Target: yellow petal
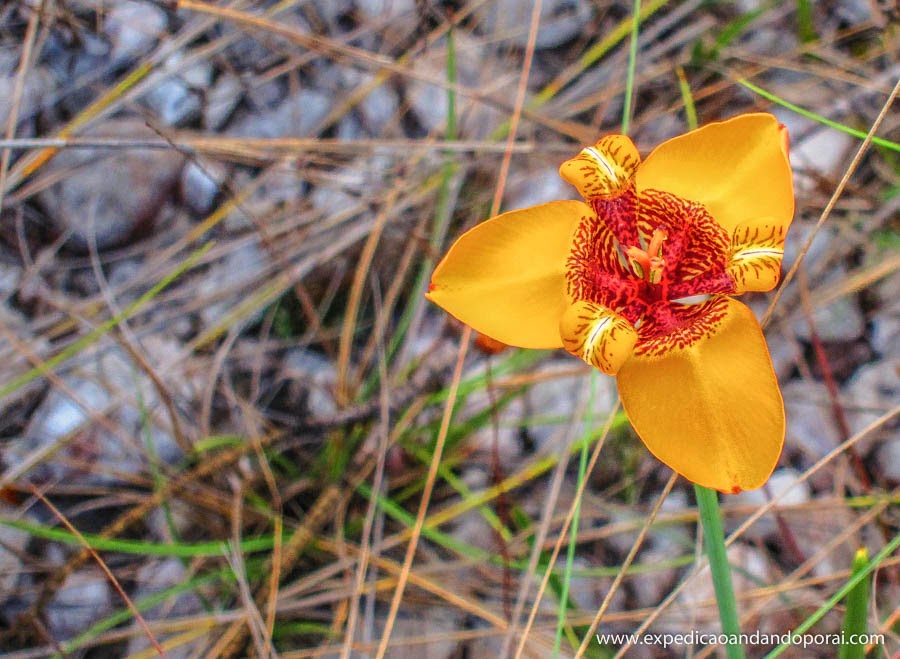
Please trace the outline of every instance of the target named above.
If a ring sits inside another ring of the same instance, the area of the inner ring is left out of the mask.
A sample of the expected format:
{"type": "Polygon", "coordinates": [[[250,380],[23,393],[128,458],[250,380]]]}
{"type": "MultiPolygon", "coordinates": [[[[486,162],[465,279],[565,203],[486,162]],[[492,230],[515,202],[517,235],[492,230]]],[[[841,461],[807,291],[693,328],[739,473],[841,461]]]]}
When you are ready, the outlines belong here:
{"type": "Polygon", "coordinates": [[[771,114],[744,114],[727,121],[710,124],[665,142],[655,149],[639,167],[636,177],[637,192],[647,189],[663,190],[689,200],[703,203],[716,221],[730,234],[741,224],[756,217],[768,217],[780,227],[787,227],[793,217],[794,205],[792,178],[786,147],[786,131],[771,114]]]}
{"type": "Polygon", "coordinates": [[[728,493],[758,488],[768,479],[780,456],[785,430],[783,402],[760,327],[750,309],[732,298],[720,297],[714,311],[723,314],[709,335],[685,348],[675,348],[666,354],[649,357],[634,355],[622,367],[617,376],[620,395],[627,415],[637,433],[655,456],[690,481],[728,493]]]}
{"type": "Polygon", "coordinates": [[[565,265],[572,246],[573,235],[582,218],[595,216],[590,207],[580,201],[559,201],[505,213],[481,223],[461,236],[452,246],[435,270],[427,297],[462,322],[500,342],[523,348],[557,348],[563,346],[559,334],[559,321],[570,301],[566,293],[565,265]]]}
{"type": "Polygon", "coordinates": [[[739,225],[733,233],[727,270],[734,282],[736,293],[769,291],[774,288],[780,278],[780,269],[784,251],[785,236],[787,228],[768,218],[758,218],[752,221],[739,225]]]}
{"type": "Polygon", "coordinates": [[[560,322],[560,333],[564,347],[567,351],[609,375],[615,375],[633,351],[638,335],[630,322],[610,309],[586,300],[581,300],[570,306],[564,314],[560,322]]]}
{"type": "Polygon", "coordinates": [[[560,176],[577,189],[586,200],[599,197],[604,198],[614,197],[629,188],[640,161],[640,156],[632,141],[625,135],[609,135],[602,138],[592,147],[585,148],[575,157],[564,162],[559,169],[560,176]]]}

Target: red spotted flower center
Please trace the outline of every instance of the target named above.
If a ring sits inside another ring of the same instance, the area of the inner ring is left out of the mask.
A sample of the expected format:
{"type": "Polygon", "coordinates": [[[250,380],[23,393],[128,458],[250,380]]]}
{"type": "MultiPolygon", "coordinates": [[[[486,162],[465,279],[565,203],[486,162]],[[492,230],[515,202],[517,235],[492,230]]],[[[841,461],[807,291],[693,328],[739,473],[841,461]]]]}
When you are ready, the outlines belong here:
{"type": "Polygon", "coordinates": [[[738,227],[732,237],[702,205],[665,191],[636,188],[634,175],[640,161],[634,145],[624,136],[609,136],[562,165],[560,174],[580,191],[595,214],[583,217],[575,232],[566,266],[567,292],[573,303],[560,322],[560,334],[566,349],[605,372],[614,374],[631,354],[651,357],[693,344],[716,329],[727,305],[726,295],[752,290],[759,279],[777,277],[784,233],[764,224],[738,227]]]}

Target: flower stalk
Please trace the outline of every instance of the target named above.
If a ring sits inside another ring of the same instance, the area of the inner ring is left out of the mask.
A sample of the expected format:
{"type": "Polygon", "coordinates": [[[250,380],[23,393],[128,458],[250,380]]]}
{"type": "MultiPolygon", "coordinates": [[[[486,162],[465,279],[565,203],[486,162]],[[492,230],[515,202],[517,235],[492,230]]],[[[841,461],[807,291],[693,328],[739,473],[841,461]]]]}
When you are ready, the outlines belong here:
{"type": "MultiPolygon", "coordinates": [[[[731,638],[739,639],[740,625],[731,575],[731,570],[728,561],[721,515],[717,493],[712,489],[695,484],[695,494],[702,526],[705,546],[710,565],[711,573],[718,606],[722,632],[731,638]]],[[[727,659],[743,659],[745,655],[742,645],[728,643],[725,647],[727,659]]]]}

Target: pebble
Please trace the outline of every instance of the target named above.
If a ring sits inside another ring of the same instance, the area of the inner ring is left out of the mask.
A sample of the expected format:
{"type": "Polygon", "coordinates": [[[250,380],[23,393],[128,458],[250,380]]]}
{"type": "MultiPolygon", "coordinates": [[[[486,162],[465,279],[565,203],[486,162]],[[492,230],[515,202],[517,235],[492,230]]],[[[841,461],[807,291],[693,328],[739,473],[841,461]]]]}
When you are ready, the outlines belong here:
{"type": "MultiPolygon", "coordinates": [[[[86,253],[89,242],[95,241],[100,251],[128,243],[139,232],[151,230],[158,213],[176,185],[184,159],[177,151],[168,149],[120,149],[114,150],[74,149],[61,151],[47,168],[48,172],[66,171],[66,175],[57,183],[38,193],[37,197],[60,232],[69,235],[68,244],[74,249],[86,253]]],[[[109,137],[145,138],[158,139],[141,120],[113,119],[102,123],[93,133],[109,137]]]]}
{"type": "MultiPolygon", "coordinates": [[[[539,49],[547,49],[557,47],[576,37],[593,18],[593,4],[585,0],[546,0],[541,4],[539,28],[534,45],[539,49]]],[[[493,38],[498,38],[522,48],[528,44],[528,30],[531,19],[532,8],[530,3],[524,3],[517,0],[498,0],[493,2],[483,3],[477,6],[476,13],[479,29],[493,38]]]]}
{"type": "MultiPolygon", "coordinates": [[[[25,567],[20,556],[27,556],[27,547],[31,539],[31,535],[25,531],[4,525],[0,525],[0,603],[13,592],[25,567]]],[[[6,503],[0,502],[0,515],[7,519],[15,519],[21,517],[22,513],[6,503]]]]}
{"type": "MultiPolygon", "coordinates": [[[[860,368],[844,386],[843,398],[844,408],[851,434],[859,432],[895,407],[900,397],[900,359],[895,358],[869,363],[860,368]]],[[[879,434],[877,430],[866,440],[862,440],[860,451],[864,453],[879,434]]]]}
{"type": "Polygon", "coordinates": [[[900,438],[894,437],[887,440],[879,446],[876,452],[876,464],[881,473],[882,477],[894,486],[900,483],[900,438]]]}
{"type": "Polygon", "coordinates": [[[182,68],[183,55],[179,52],[169,57],[160,71],[160,76],[166,76],[151,89],[143,98],[143,102],[154,112],[161,123],[167,126],[180,126],[199,118],[202,110],[202,95],[211,83],[213,73],[211,64],[206,60],[198,61],[182,68]],[[174,72],[166,77],[168,71],[174,72]]]}
{"type": "Polygon", "coordinates": [[[526,208],[551,201],[580,198],[574,188],[563,180],[558,173],[558,168],[551,166],[533,170],[527,169],[518,171],[510,176],[506,188],[503,210],[506,211],[526,208]]]}
{"type": "Polygon", "coordinates": [[[801,380],[795,380],[788,383],[782,388],[786,417],[786,434],[785,449],[786,453],[799,452],[804,458],[805,464],[811,464],[838,445],[842,440],[831,411],[831,405],[826,386],[820,382],[801,380]]]}
{"type": "Polygon", "coordinates": [[[114,4],[105,14],[104,30],[111,43],[110,58],[117,65],[124,65],[148,53],[156,44],[166,31],[168,23],[166,13],[160,6],[147,2],[122,2],[114,4]]]}
{"type": "MultiPolygon", "coordinates": [[[[34,135],[34,121],[40,111],[46,97],[51,95],[55,87],[52,75],[45,67],[38,65],[32,67],[25,78],[22,89],[20,101],[17,112],[17,126],[16,137],[29,137],[34,135]]],[[[6,127],[11,113],[13,100],[18,77],[18,58],[10,54],[0,52],[0,126],[6,127]]]]}
{"type": "MultiPolygon", "coordinates": [[[[501,71],[489,71],[485,69],[482,43],[461,33],[454,33],[458,83],[473,90],[498,93],[507,88],[512,95],[516,77],[501,71]]],[[[428,133],[438,133],[445,130],[447,115],[447,90],[440,86],[411,76],[407,85],[407,98],[422,126],[428,133]]],[[[505,114],[486,104],[462,94],[456,94],[456,113],[460,120],[460,134],[472,138],[484,138],[506,118],[505,114]]],[[[429,46],[427,51],[412,61],[412,68],[416,73],[433,79],[446,80],[446,41],[441,41],[429,46]]]]}
{"type": "Polygon", "coordinates": [[[791,138],[790,151],[790,159],[796,182],[801,189],[808,190],[817,185],[817,178],[824,177],[836,180],[848,163],[851,150],[859,142],[853,137],[829,127],[824,127],[787,110],[776,108],[771,111],[781,123],[787,127],[791,138]],[[805,174],[804,170],[813,174],[805,174]]]}
{"type": "MultiPolygon", "coordinates": [[[[831,270],[825,277],[811,285],[810,298],[812,307],[812,318],[817,337],[823,342],[849,343],[863,336],[866,323],[861,309],[854,295],[845,295],[823,306],[815,304],[816,295],[830,290],[848,278],[848,272],[844,266],[840,265],[831,270]]],[[[813,333],[802,309],[798,307],[794,312],[793,331],[798,338],[809,341],[813,333]]]]}
{"type": "MultiPolygon", "coordinates": [[[[771,498],[775,498],[786,493],[775,508],[789,524],[794,520],[804,524],[807,511],[792,511],[784,509],[810,502],[812,493],[808,480],[800,480],[800,472],[790,467],[777,469],[762,488],[741,492],[728,498],[728,502],[758,508],[767,504],[771,498]]],[[[779,532],[774,514],[770,512],[760,518],[744,532],[744,537],[751,542],[762,542],[769,540],[779,532]]],[[[731,517],[729,527],[732,530],[736,529],[744,520],[731,517]]]]}
{"type": "Polygon", "coordinates": [[[113,600],[108,579],[100,570],[90,569],[83,569],[69,575],[57,593],[46,607],[46,618],[49,634],[56,641],[67,640],[86,630],[92,624],[112,613],[113,600]]]}
{"type": "MultiPolygon", "coordinates": [[[[223,320],[248,294],[260,279],[260,272],[264,270],[269,262],[268,253],[255,237],[252,241],[232,244],[232,249],[218,261],[211,266],[210,276],[202,280],[198,287],[197,296],[209,302],[200,309],[201,323],[205,329],[211,328],[223,320]]],[[[244,323],[253,322],[259,318],[265,309],[258,309],[250,318],[235,319],[231,322],[244,323]]]]}
{"type": "Polygon", "coordinates": [[[227,176],[226,167],[217,161],[203,160],[201,163],[190,161],[183,169],[179,181],[181,198],[187,207],[197,216],[206,216],[214,209],[221,187],[227,176]]]}
{"type": "MultiPolygon", "coordinates": [[[[120,481],[118,474],[130,475],[146,472],[151,458],[170,464],[181,457],[182,453],[168,430],[168,422],[153,384],[126,352],[115,345],[85,350],[77,363],[59,375],[64,387],[52,388],[38,406],[22,436],[9,439],[5,446],[5,458],[10,465],[24,463],[34,454],[52,449],[59,441],[64,444],[25,474],[31,483],[52,480],[106,485],[120,481]],[[106,416],[122,431],[114,434],[92,420],[94,415],[106,416]]],[[[177,345],[159,337],[145,336],[141,344],[146,359],[152,364],[166,363],[177,353],[177,345]]],[[[175,378],[165,376],[173,395],[190,396],[196,383],[184,377],[175,378]]]]}
{"type": "Polygon", "coordinates": [[[583,417],[575,422],[575,430],[568,430],[574,415],[590,394],[592,377],[596,377],[596,390],[593,412],[594,426],[602,424],[617,400],[615,382],[612,378],[598,374],[595,376],[588,371],[571,374],[565,374],[579,368],[581,362],[573,359],[553,359],[543,363],[532,371],[536,375],[549,377],[536,381],[525,394],[525,404],[528,415],[526,421],[529,435],[535,442],[538,452],[563,448],[561,442],[568,437],[578,438],[587,430],[583,417]]]}
{"type": "Polygon", "coordinates": [[[222,128],[229,120],[241,100],[244,91],[244,87],[239,77],[224,72],[217,78],[208,91],[203,113],[204,126],[210,130],[217,130],[222,128]]]}
{"type": "MultiPolygon", "coordinates": [[[[673,608],[661,617],[658,625],[674,633],[684,633],[685,628],[694,629],[707,633],[718,633],[721,629],[716,603],[715,590],[709,567],[708,566],[688,582],[676,598],[681,607],[673,608]]],[[[766,556],[753,547],[737,543],[727,549],[728,561],[732,566],[733,588],[737,597],[746,592],[769,582],[770,567],[766,556]]]]}
{"type": "MultiPolygon", "coordinates": [[[[824,225],[815,235],[809,249],[804,256],[803,265],[812,282],[824,267],[827,259],[831,257],[837,243],[837,232],[824,225]]],[[[782,270],[785,274],[792,268],[799,255],[801,249],[808,239],[814,228],[814,222],[806,222],[796,219],[791,225],[785,240],[784,255],[782,265],[782,270]]]]}
{"type": "MultiPolygon", "coordinates": [[[[135,580],[137,585],[131,599],[138,605],[145,599],[182,583],[188,579],[189,575],[183,563],[176,557],[146,563],[139,568],[135,580]]],[[[203,604],[195,592],[188,590],[171,596],[161,603],[151,608],[142,611],[142,615],[146,621],[164,620],[197,614],[203,611],[203,604]]],[[[208,641],[209,637],[205,635],[186,643],[180,643],[167,649],[168,659],[186,659],[197,654],[208,641]]],[[[151,644],[145,634],[134,635],[128,645],[128,657],[151,649],[151,644]]],[[[166,635],[159,635],[155,638],[163,645],[166,639],[166,635]]]]}
{"type": "Polygon", "coordinates": [[[302,137],[311,135],[332,108],[334,96],[315,89],[303,89],[289,97],[272,109],[247,114],[228,131],[234,137],[270,139],[286,137],[302,137]]]}
{"type": "Polygon", "coordinates": [[[295,411],[299,414],[302,409],[311,418],[327,418],[336,413],[338,409],[335,399],[335,389],[337,376],[333,361],[319,354],[305,349],[297,348],[289,351],[282,360],[278,380],[286,382],[291,392],[290,399],[298,402],[295,411]]]}

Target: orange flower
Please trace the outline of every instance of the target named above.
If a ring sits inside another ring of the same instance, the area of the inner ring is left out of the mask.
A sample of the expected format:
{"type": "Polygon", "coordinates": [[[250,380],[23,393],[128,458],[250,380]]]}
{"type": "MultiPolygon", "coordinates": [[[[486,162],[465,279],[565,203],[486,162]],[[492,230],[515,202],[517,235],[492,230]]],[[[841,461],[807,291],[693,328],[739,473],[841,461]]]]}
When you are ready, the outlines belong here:
{"type": "Polygon", "coordinates": [[[524,348],[563,348],[604,372],[616,376],[624,409],[637,433],[655,456],[691,481],[728,493],[757,488],[767,480],[780,456],[784,435],[783,403],[760,326],[749,308],[729,296],[772,289],[778,281],[785,235],[795,210],[785,128],[769,114],[748,114],[697,129],[659,145],[643,162],[630,138],[610,134],[561,166],[560,175],[579,190],[585,201],[559,201],[501,214],[462,234],[436,268],[427,297],[467,325],[503,343],[524,348]]]}

